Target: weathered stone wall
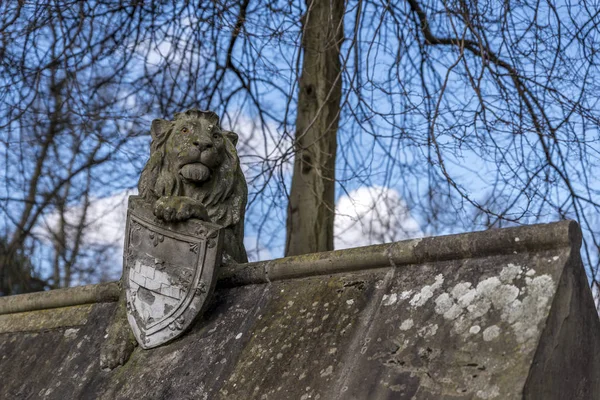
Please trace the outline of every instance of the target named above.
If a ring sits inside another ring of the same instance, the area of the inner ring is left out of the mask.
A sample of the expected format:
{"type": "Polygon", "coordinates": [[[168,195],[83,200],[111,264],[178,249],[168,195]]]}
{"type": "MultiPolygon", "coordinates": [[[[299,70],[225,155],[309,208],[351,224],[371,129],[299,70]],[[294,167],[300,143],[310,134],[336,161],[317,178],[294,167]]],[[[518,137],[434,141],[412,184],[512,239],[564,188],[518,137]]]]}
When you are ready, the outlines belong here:
{"type": "Polygon", "coordinates": [[[599,378],[600,326],[579,256],[580,234],[576,223],[560,223],[427,239],[250,264],[226,271],[210,307],[189,333],[171,344],[150,350],[136,349],[127,365],[112,371],[100,371],[99,350],[114,304],[114,289],[103,288],[102,295],[79,295],[80,301],[52,303],[58,308],[16,312],[39,307],[39,300],[18,296],[0,300],[0,342],[0,398],[213,399],[551,399],[600,399],[599,378]],[[65,306],[104,300],[108,302],[65,306]]]}

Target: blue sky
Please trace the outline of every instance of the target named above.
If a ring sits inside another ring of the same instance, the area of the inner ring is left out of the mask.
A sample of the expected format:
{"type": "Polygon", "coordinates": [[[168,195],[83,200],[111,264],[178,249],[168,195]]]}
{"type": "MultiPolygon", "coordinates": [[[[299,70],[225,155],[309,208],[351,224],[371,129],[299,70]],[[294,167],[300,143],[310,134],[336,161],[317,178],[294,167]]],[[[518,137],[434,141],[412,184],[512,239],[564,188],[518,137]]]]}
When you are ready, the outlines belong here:
{"type": "MultiPolygon", "coordinates": [[[[521,223],[550,222],[564,217],[580,219],[589,240],[598,221],[598,209],[587,200],[600,194],[596,79],[598,71],[593,50],[599,41],[597,31],[583,22],[590,16],[575,4],[557,3],[560,18],[544,3],[535,11],[526,4],[513,4],[509,11],[493,1],[485,11],[486,43],[500,56],[514,63],[525,77],[529,90],[538,96],[539,106],[559,128],[542,139],[549,144],[548,158],[527,115],[520,123],[518,116],[525,113],[522,103],[514,99],[515,90],[506,71],[452,46],[420,47],[413,16],[403,1],[385,9],[374,3],[348,2],[345,21],[344,64],[344,104],[339,124],[336,199],[349,207],[348,197],[363,205],[365,193],[378,192],[371,209],[381,220],[377,199],[402,199],[419,227],[419,234],[444,234],[487,228],[487,217],[477,214],[474,204],[484,207],[521,223]],[[582,198],[569,202],[567,182],[582,198]],[[569,176],[565,179],[547,162],[552,161],[569,176]],[[584,88],[580,108],[571,109],[574,100],[579,99],[584,88]],[[559,20],[563,42],[554,36],[559,20]],[[547,56],[557,49],[563,51],[558,59],[547,56]],[[574,113],[564,124],[557,123],[570,112],[574,113]]],[[[117,52],[134,52],[134,61],[126,67],[118,90],[104,95],[115,96],[114,123],[102,129],[111,138],[103,152],[115,151],[120,161],[97,170],[108,177],[93,186],[94,198],[117,196],[136,185],[137,175],[148,154],[149,128],[152,118],[172,118],[173,108],[154,92],[138,90],[133,83],[149,72],[157,74],[146,85],[167,85],[174,100],[188,107],[210,108],[222,116],[222,125],[241,134],[240,153],[250,187],[250,207],[247,214],[246,234],[249,246],[260,250],[262,258],[283,256],[287,197],[290,184],[298,69],[301,64],[298,52],[302,4],[282,3],[282,11],[267,16],[256,3],[250,6],[245,29],[251,40],[241,37],[233,48],[232,60],[244,73],[256,75],[250,87],[264,111],[260,115],[235,74],[228,70],[221,82],[221,93],[196,99],[189,87],[214,83],[206,80],[215,70],[212,47],[202,43],[199,16],[183,12],[178,24],[170,24],[166,14],[157,17],[156,31],[147,33],[137,47],[123,46],[117,52]],[[140,136],[115,150],[113,143],[131,132],[140,136]],[[176,76],[179,66],[191,73],[176,76]]],[[[457,36],[472,40],[477,38],[458,18],[448,19],[440,2],[428,2],[432,30],[441,36],[457,36]]],[[[216,47],[218,61],[223,65],[237,14],[237,5],[223,10],[216,47]]],[[[110,58],[80,73],[77,79],[86,80],[114,66],[110,58]]],[[[38,56],[28,55],[32,66],[49,56],[43,51],[50,41],[42,35],[34,42],[38,56]]],[[[0,171],[0,179],[18,175],[15,168],[30,169],[30,164],[13,164],[0,171]]],[[[78,104],[83,116],[93,104],[93,97],[78,104]]],[[[586,255],[595,265],[598,251],[591,246],[586,255]]],[[[5,132],[19,139],[22,127],[15,126],[5,132]]],[[[16,92],[5,92],[2,105],[10,104],[16,92]]],[[[6,214],[1,221],[9,232],[11,223],[6,214]]],[[[70,205],[75,211],[79,205],[76,195],[70,205]]],[[[389,213],[400,217],[405,212],[391,209],[389,213]]],[[[15,201],[6,210],[16,210],[19,206],[15,201]]],[[[493,226],[507,226],[514,222],[504,221],[493,226]]],[[[381,235],[374,234],[370,242],[375,243],[381,235]]],[[[345,214],[356,219],[355,209],[345,214]]],[[[370,217],[362,225],[373,227],[370,217]]],[[[39,262],[49,255],[42,251],[39,262]]]]}

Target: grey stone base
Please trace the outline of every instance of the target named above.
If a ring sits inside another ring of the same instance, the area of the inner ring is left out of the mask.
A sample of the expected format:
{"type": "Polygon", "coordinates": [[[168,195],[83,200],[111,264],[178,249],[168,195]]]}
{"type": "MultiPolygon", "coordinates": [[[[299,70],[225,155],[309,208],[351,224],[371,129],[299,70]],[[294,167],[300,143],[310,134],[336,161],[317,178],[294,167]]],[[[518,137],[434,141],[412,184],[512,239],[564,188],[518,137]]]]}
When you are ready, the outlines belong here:
{"type": "Polygon", "coordinates": [[[109,302],[66,306],[0,315],[0,398],[214,399],[600,399],[600,325],[579,255],[580,235],[575,223],[561,223],[403,242],[392,247],[374,247],[251,264],[226,273],[205,316],[194,325],[189,333],[170,344],[149,350],[136,349],[128,364],[109,372],[99,370],[99,349],[115,303],[109,302]],[[353,254],[361,254],[362,269],[353,254]]]}

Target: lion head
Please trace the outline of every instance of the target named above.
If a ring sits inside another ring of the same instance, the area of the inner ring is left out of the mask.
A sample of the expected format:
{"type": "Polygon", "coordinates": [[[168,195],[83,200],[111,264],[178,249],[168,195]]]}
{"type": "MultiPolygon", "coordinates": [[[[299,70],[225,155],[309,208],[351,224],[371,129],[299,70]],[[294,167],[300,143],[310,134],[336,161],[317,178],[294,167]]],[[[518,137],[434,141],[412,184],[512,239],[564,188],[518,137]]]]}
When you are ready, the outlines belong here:
{"type": "MultiPolygon", "coordinates": [[[[229,253],[237,262],[246,262],[246,256],[243,247],[243,227],[245,208],[247,200],[247,185],[241,169],[236,149],[238,138],[237,133],[221,130],[218,116],[212,112],[191,109],[183,113],[176,113],[173,121],[159,119],[152,121],[151,132],[152,139],[150,158],[143,170],[138,186],[140,195],[149,202],[155,202],[161,198],[178,196],[182,198],[190,198],[202,204],[206,211],[211,222],[221,225],[232,234],[236,249],[230,249],[229,253]]],[[[225,244],[227,250],[228,235],[226,231],[225,244]]]]}

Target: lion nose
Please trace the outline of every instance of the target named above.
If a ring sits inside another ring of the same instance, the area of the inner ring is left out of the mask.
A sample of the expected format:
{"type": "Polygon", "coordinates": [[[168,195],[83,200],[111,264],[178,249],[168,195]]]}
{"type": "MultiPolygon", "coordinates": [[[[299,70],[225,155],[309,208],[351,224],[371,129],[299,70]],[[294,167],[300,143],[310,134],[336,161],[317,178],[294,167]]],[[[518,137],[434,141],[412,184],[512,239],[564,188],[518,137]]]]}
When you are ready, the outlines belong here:
{"type": "Polygon", "coordinates": [[[193,143],[193,145],[197,147],[200,151],[202,151],[206,149],[212,148],[213,146],[212,142],[204,140],[194,140],[193,143]]]}

